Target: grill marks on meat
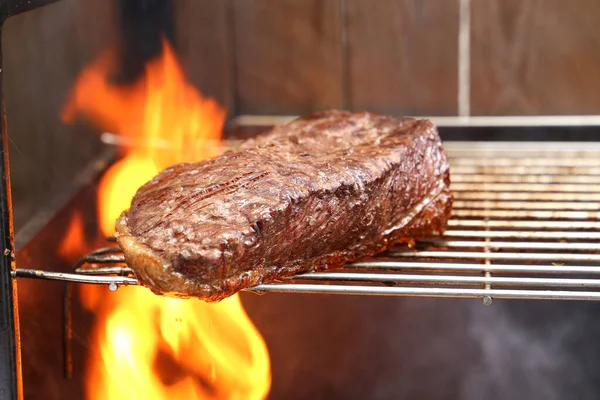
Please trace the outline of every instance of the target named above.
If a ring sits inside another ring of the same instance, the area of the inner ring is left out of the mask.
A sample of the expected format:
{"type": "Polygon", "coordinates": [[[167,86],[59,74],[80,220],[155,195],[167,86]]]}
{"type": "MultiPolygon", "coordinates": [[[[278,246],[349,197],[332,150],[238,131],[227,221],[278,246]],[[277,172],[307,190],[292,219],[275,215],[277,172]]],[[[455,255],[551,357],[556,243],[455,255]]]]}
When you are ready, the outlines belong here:
{"type": "Polygon", "coordinates": [[[210,301],[218,301],[246,287],[282,278],[299,272],[334,267],[377,253],[398,242],[411,241],[414,237],[444,231],[453,201],[449,186],[449,167],[436,129],[429,121],[388,117],[367,113],[329,111],[300,118],[244,143],[236,150],[207,161],[177,165],[167,169],[139,189],[129,209],[117,220],[117,239],[130,266],[143,284],[159,294],[182,297],[197,297],[210,301]]]}

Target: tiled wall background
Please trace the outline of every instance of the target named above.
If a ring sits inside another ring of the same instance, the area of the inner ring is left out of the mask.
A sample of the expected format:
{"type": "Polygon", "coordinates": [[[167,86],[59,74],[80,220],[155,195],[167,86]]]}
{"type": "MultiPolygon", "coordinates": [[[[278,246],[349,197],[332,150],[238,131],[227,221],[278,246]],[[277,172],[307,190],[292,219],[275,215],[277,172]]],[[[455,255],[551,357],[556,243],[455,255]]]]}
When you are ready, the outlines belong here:
{"type": "Polygon", "coordinates": [[[49,6],[19,15],[7,20],[2,29],[4,96],[9,136],[9,152],[15,226],[17,230],[52,198],[74,179],[76,175],[101,149],[96,134],[85,127],[64,126],[58,118],[70,86],[80,70],[114,39],[111,2],[103,0],[63,0],[49,6]]]}
{"type": "Polygon", "coordinates": [[[184,6],[178,8],[189,22],[182,29],[180,54],[184,57],[189,73],[206,90],[228,105],[233,114],[298,114],[329,107],[360,109],[396,114],[429,115],[457,115],[466,112],[472,115],[525,115],[600,114],[600,39],[600,3],[592,0],[233,0],[224,3],[207,0],[184,0],[195,12],[186,12],[184,6]],[[211,31],[204,29],[188,29],[202,24],[209,14],[211,30],[218,31],[217,41],[207,41],[211,31]],[[462,27],[467,37],[460,49],[458,36],[462,27]],[[466,79],[459,80],[460,66],[468,68],[466,79]],[[219,73],[222,66],[228,66],[227,74],[219,73]],[[459,105],[459,96],[466,100],[468,104],[459,105]]]}
{"type": "Polygon", "coordinates": [[[600,3],[593,0],[471,0],[471,110],[474,115],[600,114],[600,35],[600,3]]]}
{"type": "MultiPolygon", "coordinates": [[[[539,115],[600,114],[600,14],[600,2],[592,0],[175,0],[175,47],[190,81],[228,107],[230,117],[243,114],[276,115],[296,115],[331,107],[405,115],[539,115]]],[[[53,193],[70,181],[100,148],[94,133],[83,127],[63,127],[57,116],[77,72],[116,38],[114,0],[62,0],[54,5],[10,19],[3,28],[4,73],[14,200],[18,227],[53,193]]]]}

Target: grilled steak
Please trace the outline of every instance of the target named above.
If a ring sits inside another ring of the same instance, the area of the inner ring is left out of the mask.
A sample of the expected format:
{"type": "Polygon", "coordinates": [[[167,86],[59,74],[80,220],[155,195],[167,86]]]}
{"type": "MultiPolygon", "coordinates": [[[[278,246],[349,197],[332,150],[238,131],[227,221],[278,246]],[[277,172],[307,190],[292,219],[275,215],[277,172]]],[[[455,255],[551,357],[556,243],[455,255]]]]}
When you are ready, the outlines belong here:
{"type": "Polygon", "coordinates": [[[418,236],[444,231],[449,217],[453,199],[449,187],[449,168],[436,127],[427,120],[402,119],[366,113],[328,111],[300,118],[244,143],[241,147],[210,160],[172,166],[141,187],[133,199],[129,210],[125,211],[117,222],[117,241],[124,251],[127,262],[142,283],[158,294],[180,297],[197,297],[209,301],[218,301],[244,288],[303,272],[335,267],[384,250],[396,243],[409,241],[418,236]]]}

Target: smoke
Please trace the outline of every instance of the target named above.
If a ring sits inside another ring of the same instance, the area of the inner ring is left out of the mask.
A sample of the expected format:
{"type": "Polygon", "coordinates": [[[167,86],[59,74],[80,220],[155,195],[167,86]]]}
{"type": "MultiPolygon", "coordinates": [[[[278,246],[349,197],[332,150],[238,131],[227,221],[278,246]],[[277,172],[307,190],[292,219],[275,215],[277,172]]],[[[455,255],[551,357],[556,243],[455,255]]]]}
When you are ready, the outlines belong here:
{"type": "Polygon", "coordinates": [[[474,346],[479,348],[480,356],[464,377],[461,399],[544,399],[585,398],[598,399],[597,379],[590,379],[597,369],[597,357],[590,356],[599,352],[598,336],[592,332],[597,329],[597,308],[586,304],[550,302],[536,303],[535,302],[497,302],[490,307],[472,307],[467,332],[474,346]]]}

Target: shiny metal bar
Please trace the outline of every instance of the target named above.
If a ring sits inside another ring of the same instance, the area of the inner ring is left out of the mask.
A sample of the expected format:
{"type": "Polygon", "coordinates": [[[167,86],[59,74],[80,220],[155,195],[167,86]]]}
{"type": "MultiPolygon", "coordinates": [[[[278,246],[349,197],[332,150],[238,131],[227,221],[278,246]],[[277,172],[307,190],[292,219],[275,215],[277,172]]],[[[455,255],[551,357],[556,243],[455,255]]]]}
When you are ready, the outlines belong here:
{"type": "Polygon", "coordinates": [[[492,153],[491,155],[469,158],[463,157],[459,158],[455,157],[450,157],[451,165],[462,166],[481,166],[510,167],[528,165],[526,166],[547,167],[598,167],[597,158],[573,157],[574,158],[560,157],[554,159],[550,157],[536,158],[528,158],[525,164],[521,158],[503,157],[495,157],[492,153]]]}
{"type": "MultiPolygon", "coordinates": [[[[556,286],[575,287],[579,286],[600,287],[600,279],[528,278],[514,278],[454,276],[444,275],[439,276],[350,272],[320,272],[300,274],[289,278],[296,280],[342,281],[403,282],[413,282],[451,284],[455,283],[476,284],[513,285],[520,286],[556,286]]],[[[600,275],[600,267],[588,266],[539,266],[499,265],[435,263],[414,263],[384,260],[380,261],[373,260],[348,264],[344,269],[363,268],[387,270],[396,269],[412,270],[417,269],[439,271],[445,271],[480,272],[485,271],[497,273],[548,273],[600,275]]],[[[11,274],[16,278],[30,278],[92,284],[135,285],[139,283],[136,278],[119,276],[102,276],[108,274],[122,271],[123,267],[113,267],[95,268],[91,267],[84,272],[72,273],[65,273],[28,269],[18,269],[11,274]]]]}
{"type": "Polygon", "coordinates": [[[471,191],[455,192],[457,200],[478,202],[485,200],[540,201],[567,201],[571,202],[582,201],[600,201],[600,193],[572,193],[550,192],[522,192],[509,191],[505,192],[499,191],[485,191],[479,190],[477,191],[471,191]]]}
{"type": "Polygon", "coordinates": [[[402,296],[425,297],[454,298],[479,298],[490,297],[494,299],[519,299],[552,300],[577,300],[600,301],[600,292],[588,291],[538,290],[507,289],[443,288],[401,287],[380,287],[357,285],[293,284],[277,283],[258,285],[247,290],[258,293],[294,293],[359,295],[382,296],[402,296]]]}
{"type": "MultiPolygon", "coordinates": [[[[425,118],[430,120],[439,127],[502,127],[504,128],[514,126],[518,127],[569,126],[596,126],[600,125],[600,116],[592,115],[533,115],[531,116],[412,116],[420,119],[425,118]]],[[[234,126],[250,126],[266,127],[286,123],[298,117],[294,115],[240,115],[231,120],[234,126]]],[[[539,149],[541,145],[539,142],[532,142],[535,148],[539,149]]],[[[501,145],[504,143],[514,144],[511,142],[493,142],[491,143],[501,145]]],[[[519,142],[519,145],[525,145],[530,142],[519,142]]],[[[551,149],[554,142],[543,142],[549,144],[551,149]]],[[[455,142],[460,145],[471,142],[455,142]]],[[[574,146],[579,143],[571,142],[574,146]]]]}
{"type": "Polygon", "coordinates": [[[576,158],[591,158],[600,156],[600,152],[596,149],[591,149],[587,151],[578,150],[546,151],[523,150],[519,151],[482,149],[484,150],[447,150],[449,159],[458,159],[462,160],[475,159],[485,159],[491,157],[498,159],[513,159],[526,166],[531,160],[540,159],[547,159],[570,160],[576,158]]]}
{"type": "Polygon", "coordinates": [[[537,153],[544,155],[551,154],[560,154],[572,152],[591,153],[595,153],[600,152],[600,142],[554,142],[550,141],[538,142],[526,142],[498,141],[488,142],[490,141],[449,141],[444,143],[444,147],[448,153],[452,155],[461,152],[472,152],[480,154],[486,151],[497,153],[508,152],[512,154],[517,153],[521,153],[521,158],[525,161],[537,153]]]}
{"type": "Polygon", "coordinates": [[[544,239],[567,240],[600,240],[600,232],[572,231],[526,231],[506,230],[490,231],[472,230],[450,229],[445,232],[444,237],[447,238],[458,237],[481,238],[488,238],[493,239],[497,238],[510,239],[544,239]]]}
{"type": "Polygon", "coordinates": [[[122,266],[105,266],[103,267],[95,267],[79,268],[75,269],[75,274],[92,275],[119,275],[124,276],[129,275],[133,275],[133,271],[130,268],[122,266]]]}
{"type": "Polygon", "coordinates": [[[560,253],[493,253],[483,252],[455,251],[447,251],[443,250],[437,251],[394,250],[390,250],[388,253],[393,256],[405,258],[428,258],[451,259],[466,259],[489,260],[508,260],[524,262],[541,261],[564,262],[600,262],[600,254],[582,254],[560,253]]]}
{"type": "Polygon", "coordinates": [[[511,242],[489,241],[466,241],[456,240],[434,239],[425,239],[418,242],[419,244],[439,247],[458,248],[474,248],[485,247],[491,249],[520,249],[543,250],[587,251],[600,252],[600,243],[581,243],[559,242],[511,242]]]}
{"type": "Polygon", "coordinates": [[[308,273],[300,275],[295,279],[300,280],[337,282],[352,281],[386,283],[398,284],[403,283],[438,284],[447,285],[461,284],[472,285],[481,285],[485,284],[505,286],[542,287],[565,287],[596,288],[600,287],[600,279],[545,278],[511,277],[460,276],[432,275],[422,275],[390,273],[339,272],[324,272],[322,273],[308,273]]]}
{"type": "Polygon", "coordinates": [[[451,171],[452,175],[461,174],[472,175],[474,174],[482,176],[489,175],[499,175],[510,174],[519,175],[524,174],[547,175],[565,175],[569,176],[578,175],[588,175],[592,176],[596,175],[600,175],[600,167],[585,167],[565,166],[561,167],[557,166],[541,167],[521,165],[519,166],[507,166],[501,167],[493,166],[451,165],[451,171]]]}
{"type": "Polygon", "coordinates": [[[29,269],[15,269],[12,273],[13,278],[31,278],[49,280],[53,280],[69,282],[93,284],[104,284],[111,285],[109,284],[124,285],[137,285],[137,279],[128,277],[112,276],[108,276],[86,275],[78,273],[68,273],[45,271],[29,269]]]}
{"type": "Polygon", "coordinates": [[[600,230],[600,221],[564,221],[542,220],[531,221],[515,220],[487,220],[483,219],[463,220],[457,220],[453,219],[449,221],[449,227],[454,227],[489,228],[507,228],[512,229],[516,228],[523,229],[541,229],[554,230],[558,229],[573,230],[581,229],[600,230]]]}
{"type": "Polygon", "coordinates": [[[539,175],[530,174],[525,176],[519,175],[515,175],[497,174],[493,175],[475,174],[461,174],[453,172],[452,180],[453,184],[460,183],[496,183],[526,184],[555,184],[559,183],[568,184],[585,184],[587,185],[600,183],[600,175],[549,175],[551,174],[539,175]]]}
{"type": "Polygon", "coordinates": [[[421,270],[451,274],[455,272],[470,272],[481,273],[487,271],[496,274],[545,274],[568,275],[572,274],[585,275],[600,275],[600,266],[548,265],[504,264],[458,263],[422,261],[375,260],[365,260],[346,265],[342,270],[351,269],[355,270],[360,269],[392,271],[395,270],[421,270]]]}
{"type": "Polygon", "coordinates": [[[553,210],[514,210],[468,209],[453,209],[453,218],[515,218],[526,219],[530,218],[541,219],[560,219],[585,220],[600,219],[600,211],[575,211],[553,210]]]}
{"type": "Polygon", "coordinates": [[[600,193],[600,185],[588,185],[541,183],[529,183],[525,182],[505,184],[505,183],[459,183],[452,183],[452,190],[462,192],[460,191],[471,192],[476,191],[509,192],[549,192],[572,193],[600,193]]]}
{"type": "Polygon", "coordinates": [[[520,210],[527,210],[546,211],[550,210],[567,211],[596,211],[600,212],[600,202],[553,201],[538,201],[530,202],[506,200],[485,200],[476,202],[463,200],[456,200],[453,205],[453,216],[457,210],[501,210],[509,211],[520,210]]]}

